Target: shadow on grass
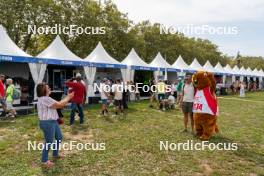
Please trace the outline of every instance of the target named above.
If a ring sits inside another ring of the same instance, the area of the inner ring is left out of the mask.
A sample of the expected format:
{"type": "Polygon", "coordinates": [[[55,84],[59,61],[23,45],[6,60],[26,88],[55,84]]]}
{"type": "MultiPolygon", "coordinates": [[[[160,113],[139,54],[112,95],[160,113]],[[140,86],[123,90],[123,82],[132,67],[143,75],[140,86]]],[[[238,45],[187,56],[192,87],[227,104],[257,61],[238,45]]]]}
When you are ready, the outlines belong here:
{"type": "MultiPolygon", "coordinates": [[[[261,153],[254,150],[254,149],[244,146],[246,145],[240,144],[238,142],[238,149],[232,152],[237,156],[249,161],[254,162],[256,164],[264,166],[264,154],[261,153]]],[[[216,143],[214,144],[223,143],[236,143],[236,142],[228,138],[221,136],[215,136],[210,139],[210,143],[216,143]]]]}

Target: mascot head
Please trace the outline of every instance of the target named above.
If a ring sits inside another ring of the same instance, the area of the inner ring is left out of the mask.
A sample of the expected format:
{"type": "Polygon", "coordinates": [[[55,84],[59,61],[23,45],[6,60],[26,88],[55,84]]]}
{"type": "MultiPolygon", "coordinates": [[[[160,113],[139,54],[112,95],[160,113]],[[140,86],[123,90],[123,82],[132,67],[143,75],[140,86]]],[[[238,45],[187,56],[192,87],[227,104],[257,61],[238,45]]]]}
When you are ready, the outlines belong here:
{"type": "Polygon", "coordinates": [[[209,86],[211,91],[211,92],[215,92],[216,88],[216,82],[214,76],[214,74],[212,73],[201,71],[199,71],[193,75],[192,78],[193,85],[199,90],[201,90],[209,86]]]}

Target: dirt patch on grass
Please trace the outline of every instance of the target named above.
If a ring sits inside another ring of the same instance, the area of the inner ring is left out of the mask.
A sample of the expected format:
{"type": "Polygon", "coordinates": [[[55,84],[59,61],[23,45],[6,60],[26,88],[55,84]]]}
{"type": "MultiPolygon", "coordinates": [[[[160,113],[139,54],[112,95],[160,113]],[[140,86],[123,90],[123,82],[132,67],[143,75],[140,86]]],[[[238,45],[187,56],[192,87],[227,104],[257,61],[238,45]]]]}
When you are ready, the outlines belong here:
{"type": "Polygon", "coordinates": [[[74,130],[69,132],[65,132],[63,135],[65,140],[77,141],[85,143],[89,143],[93,142],[93,134],[91,129],[89,130],[84,131],[80,131],[74,130]]]}
{"type": "Polygon", "coordinates": [[[203,175],[207,176],[211,176],[213,174],[213,170],[210,166],[207,161],[202,161],[201,165],[200,166],[201,170],[202,168],[203,174],[203,175]]]}
{"type": "Polygon", "coordinates": [[[2,128],[4,129],[0,129],[0,133],[2,137],[3,136],[14,133],[15,130],[8,129],[6,128],[2,128]]]}

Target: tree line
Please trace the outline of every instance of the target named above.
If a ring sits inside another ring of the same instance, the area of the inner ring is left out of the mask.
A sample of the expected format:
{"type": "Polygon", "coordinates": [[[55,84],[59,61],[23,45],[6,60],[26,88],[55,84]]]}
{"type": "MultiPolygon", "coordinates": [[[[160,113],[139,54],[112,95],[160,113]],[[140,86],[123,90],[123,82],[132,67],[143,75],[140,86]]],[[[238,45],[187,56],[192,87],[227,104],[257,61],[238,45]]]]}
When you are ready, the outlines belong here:
{"type": "MultiPolygon", "coordinates": [[[[101,1],[89,0],[0,0],[0,22],[6,29],[9,35],[17,45],[30,54],[34,56],[38,54],[46,48],[56,36],[51,34],[43,35],[28,33],[28,25],[45,26],[52,26],[59,24],[62,26],[68,26],[73,24],[81,27],[92,26],[96,27],[101,26],[106,28],[105,34],[101,35],[89,35],[85,34],[75,35],[60,35],[62,39],[70,50],[82,58],[86,57],[95,47],[100,40],[109,54],[119,61],[122,61],[128,54],[131,48],[135,48],[140,57],[148,63],[151,62],[159,51],[171,65],[180,54],[189,65],[195,57],[203,65],[208,59],[214,66],[218,61],[223,65],[236,63],[236,60],[231,59],[225,54],[219,51],[219,47],[210,41],[198,38],[191,38],[186,36],[182,33],[170,34],[160,34],[160,23],[153,24],[148,21],[143,21],[137,24],[128,18],[127,14],[120,12],[115,4],[110,0],[101,1]]],[[[240,56],[241,65],[252,67],[264,68],[264,62],[262,57],[244,57],[240,56]]]]}

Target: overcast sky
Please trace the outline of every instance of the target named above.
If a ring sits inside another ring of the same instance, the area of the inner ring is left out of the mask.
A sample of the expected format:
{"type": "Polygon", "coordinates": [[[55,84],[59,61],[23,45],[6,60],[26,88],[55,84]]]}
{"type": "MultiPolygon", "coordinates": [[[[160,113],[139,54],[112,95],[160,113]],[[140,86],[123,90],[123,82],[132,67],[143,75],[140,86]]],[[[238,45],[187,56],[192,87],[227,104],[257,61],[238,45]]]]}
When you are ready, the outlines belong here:
{"type": "Polygon", "coordinates": [[[182,27],[190,25],[199,26],[208,25],[214,27],[222,27],[226,28],[233,27],[237,28],[238,34],[216,35],[206,33],[201,35],[192,33],[186,35],[209,39],[219,46],[219,50],[229,55],[236,55],[238,50],[243,55],[260,56],[264,56],[264,0],[113,0],[121,12],[127,13],[129,18],[135,22],[139,22],[145,20],[149,20],[152,22],[158,22],[167,26],[182,27]]]}

